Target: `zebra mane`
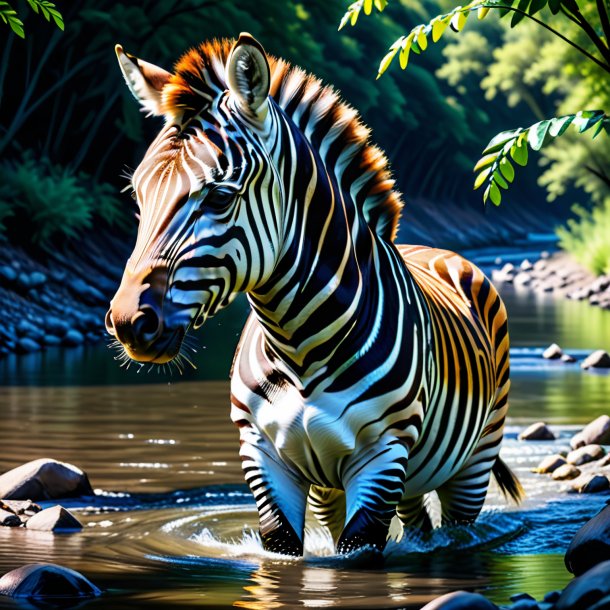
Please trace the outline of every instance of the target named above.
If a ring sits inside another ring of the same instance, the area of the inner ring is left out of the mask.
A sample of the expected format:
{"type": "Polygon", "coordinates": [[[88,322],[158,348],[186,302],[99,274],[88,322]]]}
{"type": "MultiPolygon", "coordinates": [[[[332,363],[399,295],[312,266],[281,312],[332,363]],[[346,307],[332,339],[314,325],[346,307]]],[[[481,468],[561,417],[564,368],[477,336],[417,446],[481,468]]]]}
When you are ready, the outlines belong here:
{"type": "MultiPolygon", "coordinates": [[[[387,158],[381,150],[370,142],[370,129],[364,125],[355,109],[342,100],[332,86],[324,84],[320,79],[285,61],[268,55],[271,74],[270,96],[299,127],[305,136],[324,159],[331,143],[335,160],[339,157],[344,168],[349,163],[352,181],[352,198],[362,210],[369,227],[386,240],[394,241],[403,204],[400,193],[395,190],[387,158]]],[[[174,73],[162,91],[163,109],[168,117],[183,124],[212,102],[218,93],[226,89],[225,64],[235,41],[224,39],[205,42],[185,53],[174,66],[174,73]]]]}

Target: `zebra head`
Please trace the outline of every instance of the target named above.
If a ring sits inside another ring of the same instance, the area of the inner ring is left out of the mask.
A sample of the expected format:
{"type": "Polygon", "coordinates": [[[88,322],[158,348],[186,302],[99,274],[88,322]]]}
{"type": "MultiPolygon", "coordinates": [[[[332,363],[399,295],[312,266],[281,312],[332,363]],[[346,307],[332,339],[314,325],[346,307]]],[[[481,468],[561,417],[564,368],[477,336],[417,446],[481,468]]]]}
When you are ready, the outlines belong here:
{"type": "Polygon", "coordinates": [[[122,281],[106,315],[106,328],[122,345],[129,358],[142,362],[167,363],[178,355],[187,330],[200,326],[220,309],[228,305],[238,292],[252,290],[271,274],[279,242],[278,234],[281,188],[266,145],[270,137],[270,68],[263,47],[248,34],[242,34],[228,54],[202,51],[221,47],[220,43],[210,43],[188,53],[177,63],[174,74],[127,54],[117,45],[117,57],[129,89],[149,114],[165,116],[166,123],[132,176],[133,195],[140,210],[136,245],[126,265],[122,281]]]}

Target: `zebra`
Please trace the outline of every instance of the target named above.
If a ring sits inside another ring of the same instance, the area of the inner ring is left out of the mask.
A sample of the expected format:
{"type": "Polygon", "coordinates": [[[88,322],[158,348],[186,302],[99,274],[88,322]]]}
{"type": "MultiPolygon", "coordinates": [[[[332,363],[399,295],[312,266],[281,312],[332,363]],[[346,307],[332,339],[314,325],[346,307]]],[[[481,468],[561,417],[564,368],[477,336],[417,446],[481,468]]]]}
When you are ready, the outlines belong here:
{"type": "Polygon", "coordinates": [[[332,87],[285,61],[268,55],[254,37],[243,32],[237,40],[208,41],[182,55],[172,73],[115,48],[126,84],[147,114],[165,118],[165,123],[132,176],[133,193],[140,210],[137,240],[106,318],[106,326],[130,359],[159,365],[180,358],[184,337],[244,292],[251,308],[231,367],[231,419],[238,428],[244,476],[256,501],[262,542],[267,551],[297,556],[302,555],[306,507],[330,530],[340,554],[368,547],[378,553],[386,546],[390,520],[397,515],[405,526],[432,527],[424,497],[435,491],[441,503],[442,523],[471,523],[480,514],[492,472],[504,494],[520,502],[522,486],[499,456],[508,404],[509,378],[509,342],[506,309],[492,284],[476,266],[453,252],[429,247],[394,244],[403,203],[383,152],[370,142],[370,131],[332,87]]]}

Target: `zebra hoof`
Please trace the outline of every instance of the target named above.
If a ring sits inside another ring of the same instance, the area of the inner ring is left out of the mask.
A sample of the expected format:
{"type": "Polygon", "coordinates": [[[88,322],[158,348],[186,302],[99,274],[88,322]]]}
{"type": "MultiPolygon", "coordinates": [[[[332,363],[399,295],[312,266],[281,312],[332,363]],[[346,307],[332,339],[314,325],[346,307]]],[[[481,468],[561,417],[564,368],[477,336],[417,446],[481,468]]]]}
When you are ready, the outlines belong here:
{"type": "Polygon", "coordinates": [[[378,520],[362,509],[359,509],[346,526],[339,539],[337,546],[337,552],[346,555],[367,547],[372,550],[376,550],[380,556],[384,549],[387,541],[388,527],[378,520]]]}
{"type": "Polygon", "coordinates": [[[261,528],[260,533],[264,549],[268,552],[298,557],[303,555],[303,543],[299,538],[280,510],[277,510],[276,517],[278,524],[271,530],[264,533],[261,528]]]}

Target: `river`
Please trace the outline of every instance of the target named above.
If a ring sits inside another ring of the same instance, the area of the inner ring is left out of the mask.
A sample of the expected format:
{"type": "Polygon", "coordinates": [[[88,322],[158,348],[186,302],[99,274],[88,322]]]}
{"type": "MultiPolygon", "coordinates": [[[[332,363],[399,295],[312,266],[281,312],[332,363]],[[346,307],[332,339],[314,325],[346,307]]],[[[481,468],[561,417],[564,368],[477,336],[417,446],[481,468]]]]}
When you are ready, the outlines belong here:
{"type": "MultiPolygon", "coordinates": [[[[184,607],[299,608],[418,608],[441,593],[461,588],[482,592],[498,604],[508,604],[510,595],[526,591],[540,599],[545,592],[565,586],[570,577],[563,564],[563,553],[576,529],[603,506],[608,495],[575,496],[566,494],[559,483],[529,472],[544,456],[565,447],[574,430],[609,409],[610,374],[583,372],[578,366],[542,360],[541,349],[553,341],[577,356],[610,346],[610,313],[579,303],[507,289],[502,292],[510,315],[512,370],[511,410],[502,455],[522,480],[528,495],[522,507],[508,506],[492,486],[482,517],[473,527],[444,528],[424,537],[412,530],[387,546],[385,566],[372,569],[364,557],[348,560],[333,555],[328,536],[309,519],[304,559],[295,560],[263,553],[256,531],[256,510],[240,473],[237,432],[229,421],[227,372],[246,307],[243,300],[234,305],[238,315],[223,315],[211,321],[200,337],[202,347],[194,357],[199,369],[180,375],[121,369],[105,347],[89,347],[7,358],[0,362],[1,471],[38,457],[51,457],[78,465],[88,472],[97,496],[66,503],[84,524],[83,532],[61,535],[0,527],[0,573],[33,561],[52,561],[79,570],[106,591],[102,597],[78,607],[119,609],[184,607]],[[516,438],[521,426],[540,419],[549,422],[561,434],[557,442],[520,443],[516,438]]],[[[7,598],[0,599],[0,608],[23,608],[7,598]]]]}

